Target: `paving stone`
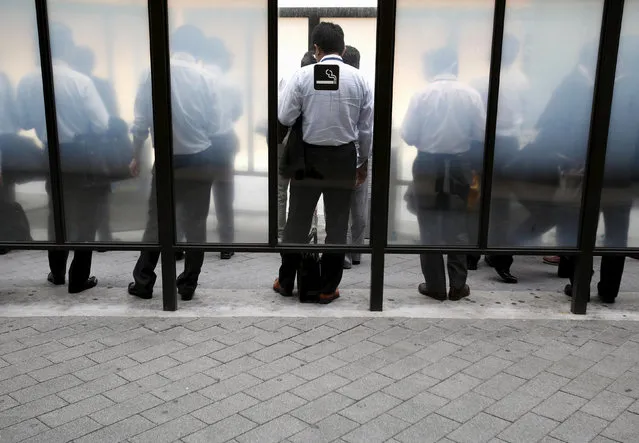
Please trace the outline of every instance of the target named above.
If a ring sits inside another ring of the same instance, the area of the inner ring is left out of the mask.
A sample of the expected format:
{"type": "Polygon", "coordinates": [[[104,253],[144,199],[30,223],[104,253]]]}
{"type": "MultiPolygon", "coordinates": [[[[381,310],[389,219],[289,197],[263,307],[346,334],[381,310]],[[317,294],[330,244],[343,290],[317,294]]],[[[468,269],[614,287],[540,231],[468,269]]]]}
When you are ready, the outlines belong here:
{"type": "Polygon", "coordinates": [[[559,361],[564,358],[568,355],[577,351],[578,347],[569,344],[554,340],[546,344],[534,353],[535,356],[549,360],[554,362],[559,361]]]}
{"type": "Polygon", "coordinates": [[[224,364],[211,368],[203,373],[208,376],[218,380],[223,380],[234,376],[240,373],[247,372],[264,365],[262,361],[256,359],[250,356],[245,356],[224,364]]]}
{"type": "Polygon", "coordinates": [[[512,362],[492,356],[489,356],[463,370],[464,373],[483,380],[489,379],[512,365],[512,362]]]}
{"type": "Polygon", "coordinates": [[[633,399],[620,394],[605,390],[600,393],[581,408],[582,411],[589,414],[603,419],[608,421],[612,421],[616,418],[633,403],[633,399]]]}
{"type": "Polygon", "coordinates": [[[288,413],[293,410],[299,408],[306,403],[306,400],[287,392],[284,393],[270,399],[262,402],[241,412],[241,415],[259,424],[263,424],[275,418],[288,413]]]}
{"type": "Polygon", "coordinates": [[[332,415],[353,404],[354,400],[336,393],[330,393],[326,395],[310,402],[292,412],[291,415],[302,420],[307,423],[314,424],[332,415]]]}
{"type": "Polygon", "coordinates": [[[224,380],[200,390],[199,392],[203,395],[215,401],[218,401],[256,385],[263,383],[260,379],[245,373],[224,380]]]}
{"type": "Polygon", "coordinates": [[[539,398],[521,391],[516,390],[506,396],[486,409],[486,412],[509,421],[515,421],[525,414],[542,401],[543,400],[539,398]]]}
{"type": "Polygon", "coordinates": [[[639,441],[639,415],[628,412],[624,412],[603,431],[603,435],[619,442],[634,442],[639,441]]]}
{"type": "Polygon", "coordinates": [[[477,386],[481,383],[481,380],[461,373],[458,373],[436,385],[429,389],[430,392],[436,395],[450,399],[456,399],[477,386]]]}
{"type": "Polygon", "coordinates": [[[305,383],[305,380],[292,374],[285,374],[267,381],[255,386],[243,390],[249,395],[263,401],[269,399],[292,389],[305,383]]]}
{"type": "Polygon", "coordinates": [[[359,401],[341,412],[342,415],[352,420],[362,424],[367,422],[384,413],[401,403],[401,400],[380,392],[377,392],[359,401]]]}
{"type": "MultiPolygon", "coordinates": [[[[0,368],[0,381],[2,382],[25,375],[29,372],[43,368],[51,365],[52,362],[42,357],[35,357],[35,358],[0,368]]],[[[29,379],[34,380],[30,376],[29,379]]]]}
{"type": "Polygon", "coordinates": [[[361,425],[338,414],[334,414],[317,423],[315,426],[309,427],[287,439],[292,443],[326,443],[335,441],[340,437],[361,425]]]}
{"type": "Polygon", "coordinates": [[[259,403],[258,400],[243,393],[239,393],[195,411],[192,415],[207,424],[212,424],[234,415],[259,403]]]}
{"type": "Polygon", "coordinates": [[[407,422],[411,423],[415,423],[421,420],[431,413],[436,411],[448,403],[449,400],[435,395],[428,392],[422,392],[409,400],[402,403],[390,410],[388,414],[407,422]]]}
{"type": "Polygon", "coordinates": [[[19,405],[19,403],[11,397],[8,395],[2,395],[4,396],[0,396],[0,412],[14,407],[19,405]]]}
{"type": "Polygon", "coordinates": [[[590,340],[585,344],[578,349],[572,352],[573,355],[586,359],[597,362],[601,360],[616,349],[616,346],[604,343],[594,340],[590,340]]]}
{"type": "MultiPolygon", "coordinates": [[[[386,347],[372,355],[383,360],[388,364],[402,359],[410,355],[415,354],[423,348],[407,341],[400,341],[390,346],[386,347]]],[[[428,360],[428,357],[424,357],[423,355],[415,355],[418,357],[428,360]]]]}
{"type": "Polygon", "coordinates": [[[105,392],[113,389],[119,386],[126,384],[126,380],[114,374],[112,374],[92,381],[60,392],[57,395],[70,403],[74,403],[85,399],[105,392]]]}
{"type": "Polygon", "coordinates": [[[485,397],[473,392],[469,392],[452,401],[437,411],[437,413],[441,415],[461,423],[468,421],[496,401],[487,397],[485,397]]]}
{"type": "Polygon", "coordinates": [[[131,437],[141,433],[153,427],[153,423],[146,419],[138,415],[136,415],[103,428],[74,441],[74,443],[96,443],[101,442],[108,443],[116,441],[123,441],[131,437]]]}
{"type": "Polygon", "coordinates": [[[458,351],[461,348],[458,345],[444,341],[439,341],[421,350],[415,354],[416,356],[432,363],[436,362],[458,351]]]}
{"type": "Polygon", "coordinates": [[[185,415],[176,419],[146,431],[130,439],[131,443],[168,443],[176,441],[181,438],[189,435],[205,427],[204,423],[189,415],[185,415]]]}
{"type": "Polygon", "coordinates": [[[500,347],[494,344],[482,341],[478,341],[469,345],[454,353],[453,355],[471,362],[477,362],[486,357],[492,354],[500,349],[500,347]]]}
{"type": "Polygon", "coordinates": [[[637,400],[633,405],[628,408],[629,412],[632,412],[636,414],[639,414],[639,400],[637,400]]]}
{"type": "Polygon", "coordinates": [[[0,412],[0,429],[16,424],[22,421],[30,419],[60,408],[66,406],[67,402],[55,395],[52,395],[47,397],[43,398],[5,410],[5,411],[0,412]]]}
{"type": "Polygon", "coordinates": [[[505,429],[510,423],[497,417],[484,413],[480,413],[472,419],[461,426],[449,434],[449,438],[460,443],[474,443],[487,442],[505,429]]]}
{"type": "Polygon", "coordinates": [[[138,363],[126,356],[123,356],[109,361],[86,368],[75,372],[74,375],[84,381],[90,381],[107,376],[138,365],[138,363]]]}
{"type": "Polygon", "coordinates": [[[384,442],[409,426],[409,424],[403,421],[386,414],[383,414],[373,421],[350,432],[342,437],[343,440],[352,443],[369,443],[384,442]]]}
{"type": "Polygon", "coordinates": [[[588,370],[604,377],[617,378],[633,367],[633,362],[614,356],[606,356],[588,370]]]}
{"type": "Polygon", "coordinates": [[[215,360],[206,356],[203,356],[182,364],[170,368],[159,373],[164,377],[176,381],[200,372],[203,372],[220,364],[215,360]]]}
{"type": "Polygon", "coordinates": [[[0,395],[6,394],[21,390],[38,384],[38,381],[30,376],[23,374],[0,382],[0,395]]]}
{"type": "Polygon", "coordinates": [[[562,392],[557,392],[545,400],[534,409],[533,412],[539,415],[558,421],[562,422],[583,406],[588,401],[582,398],[562,392]]]}
{"type": "Polygon", "coordinates": [[[522,417],[499,434],[499,438],[507,442],[513,442],[521,443],[545,441],[545,436],[558,426],[559,422],[532,413],[528,413],[522,417]]]}
{"type": "Polygon", "coordinates": [[[639,373],[633,372],[627,372],[616,380],[609,386],[609,390],[632,398],[639,399],[639,373]]]}
{"type": "Polygon", "coordinates": [[[3,441],[12,442],[20,441],[47,431],[49,428],[37,419],[32,418],[3,429],[0,434],[3,440],[3,441]]]}
{"type": "Polygon", "coordinates": [[[251,357],[266,363],[270,363],[283,357],[288,356],[304,348],[305,346],[291,339],[261,349],[251,354],[251,357]]]}
{"type": "Polygon", "coordinates": [[[141,413],[162,403],[162,400],[152,395],[147,393],[124,402],[115,404],[90,415],[92,419],[105,426],[110,425],[133,415],[141,413]]]}
{"type": "Polygon", "coordinates": [[[570,382],[570,379],[546,372],[542,372],[526,383],[520,388],[523,391],[542,398],[547,398],[570,382]]]}
{"type": "Polygon", "coordinates": [[[101,428],[101,425],[87,417],[82,417],[52,429],[48,430],[23,441],[26,443],[46,442],[49,443],[63,443],[75,440],[101,428]]]}
{"type": "Polygon", "coordinates": [[[298,419],[289,415],[284,415],[260,426],[236,438],[239,443],[276,443],[280,442],[285,438],[297,433],[304,429],[307,425],[298,419]]]}
{"type": "Polygon", "coordinates": [[[415,373],[386,387],[381,391],[403,400],[407,400],[437,384],[440,381],[421,373],[415,373]]]}
{"type": "Polygon", "coordinates": [[[292,371],[305,364],[304,362],[288,355],[279,359],[266,364],[263,364],[247,372],[248,373],[265,381],[292,371]]]}
{"type": "Polygon", "coordinates": [[[295,336],[292,340],[304,346],[311,346],[328,339],[341,333],[339,330],[323,325],[308,331],[308,332],[295,336]]]}
{"type": "Polygon", "coordinates": [[[459,427],[459,423],[436,414],[432,414],[395,436],[395,439],[403,443],[433,443],[438,441],[445,436],[459,427]]]}
{"type": "Polygon", "coordinates": [[[297,387],[290,392],[309,401],[316,399],[326,394],[336,390],[350,382],[351,381],[332,373],[330,373],[297,387]]]}
{"type": "Polygon", "coordinates": [[[145,363],[120,371],[116,374],[130,381],[134,381],[177,366],[179,362],[168,356],[163,356],[145,363]]]}
{"type": "MultiPolygon", "coordinates": [[[[529,356],[540,348],[537,345],[520,340],[515,340],[493,354],[497,357],[515,362],[517,362],[529,356]]],[[[530,333],[523,339],[530,338],[531,334],[530,333]]]]}
{"type": "Polygon", "coordinates": [[[562,388],[562,391],[566,392],[588,399],[592,399],[600,392],[608,387],[613,381],[612,379],[598,375],[591,372],[587,371],[571,381],[567,385],[562,388]]]}
{"type": "Polygon", "coordinates": [[[496,400],[499,400],[512,392],[524,384],[527,380],[504,373],[500,373],[475,388],[474,391],[480,394],[496,400]]]}
{"type": "Polygon", "coordinates": [[[393,383],[392,379],[376,373],[373,373],[365,376],[337,390],[338,393],[345,395],[355,400],[360,400],[373,393],[376,392],[393,383]]]}
{"type": "Polygon", "coordinates": [[[415,333],[410,329],[399,326],[395,326],[388,329],[369,338],[368,340],[374,343],[379,344],[383,346],[389,346],[407,338],[415,333]]]}
{"type": "Polygon", "coordinates": [[[130,382],[103,393],[104,396],[115,402],[122,402],[143,394],[170,383],[171,381],[157,374],[154,374],[138,380],[134,382],[130,382]]]}
{"type": "Polygon", "coordinates": [[[96,363],[85,357],[81,357],[51,365],[41,369],[30,372],[29,375],[40,382],[43,382],[49,380],[81,370],[94,365],[96,363]]]}
{"type": "Polygon", "coordinates": [[[182,415],[192,412],[210,404],[210,400],[207,398],[197,393],[191,393],[154,407],[140,414],[158,425],[177,418],[182,415]]]}
{"type": "Polygon", "coordinates": [[[48,354],[62,350],[67,348],[65,346],[57,342],[50,342],[40,345],[31,347],[17,351],[3,354],[2,359],[8,363],[13,364],[25,361],[48,354]]]}
{"type": "Polygon", "coordinates": [[[77,419],[108,407],[114,404],[112,401],[101,395],[97,395],[69,405],[39,416],[38,419],[50,427],[54,428],[77,419]]]}
{"type": "Polygon", "coordinates": [[[106,348],[106,346],[100,343],[91,340],[90,342],[57,351],[46,355],[47,359],[54,363],[58,363],[74,359],[98,352],[106,348]]]}
{"type": "Polygon", "coordinates": [[[353,362],[334,371],[335,374],[353,381],[360,379],[387,365],[387,361],[381,359],[372,355],[368,355],[353,362]]]}
{"type": "Polygon", "coordinates": [[[260,333],[254,337],[254,340],[262,345],[266,346],[270,346],[280,342],[286,341],[291,338],[301,333],[302,332],[292,327],[286,326],[275,332],[260,333]]]}
{"type": "Polygon", "coordinates": [[[466,368],[472,364],[465,360],[451,356],[446,356],[434,363],[433,363],[422,370],[423,373],[437,379],[442,380],[446,379],[466,368]]]}
{"type": "Polygon", "coordinates": [[[355,344],[341,350],[333,354],[333,356],[347,362],[353,362],[361,358],[366,356],[377,352],[384,348],[382,347],[384,346],[365,340],[355,344]]]}
{"type": "Polygon", "coordinates": [[[550,435],[568,443],[577,442],[589,441],[602,431],[608,424],[608,422],[588,414],[578,411],[552,431],[550,435]]]}
{"type": "Polygon", "coordinates": [[[256,424],[245,418],[239,415],[234,415],[198,431],[181,439],[187,443],[222,443],[230,440],[237,436],[245,433],[257,426],[256,424]]]}
{"type": "Polygon", "coordinates": [[[341,367],[347,364],[343,361],[331,356],[327,356],[298,368],[292,371],[293,374],[307,380],[312,380],[341,367]]]}
{"type": "Polygon", "coordinates": [[[530,355],[525,357],[505,370],[506,373],[522,378],[529,379],[533,378],[545,370],[553,364],[551,361],[538,357],[530,355]]]}
{"type": "Polygon", "coordinates": [[[293,357],[302,360],[306,362],[310,362],[335,353],[345,348],[345,344],[338,343],[331,341],[323,341],[323,342],[307,347],[296,352],[290,355],[293,357]]]}
{"type": "MultiPolygon", "coordinates": [[[[378,333],[376,330],[366,327],[361,324],[355,327],[344,331],[332,337],[331,336],[331,341],[345,345],[349,346],[357,344],[360,345],[366,342],[373,343],[367,340],[370,337],[378,333]]],[[[356,348],[355,346],[352,347],[356,348]]]]}
{"type": "Polygon", "coordinates": [[[547,371],[548,372],[565,377],[572,378],[576,377],[595,364],[595,362],[574,355],[570,355],[552,365],[547,371]]]}

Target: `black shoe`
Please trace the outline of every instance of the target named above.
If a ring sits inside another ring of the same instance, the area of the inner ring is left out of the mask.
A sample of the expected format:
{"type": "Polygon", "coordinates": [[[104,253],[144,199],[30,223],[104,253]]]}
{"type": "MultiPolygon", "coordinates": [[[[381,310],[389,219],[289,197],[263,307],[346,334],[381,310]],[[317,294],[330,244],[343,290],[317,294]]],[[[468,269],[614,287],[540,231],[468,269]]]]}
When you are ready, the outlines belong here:
{"type": "Polygon", "coordinates": [[[98,283],[98,279],[92,275],[85,281],[79,285],[73,285],[69,284],[68,293],[73,294],[81,293],[82,292],[95,287],[98,283]]]}
{"type": "Polygon", "coordinates": [[[185,301],[189,301],[193,299],[195,291],[195,288],[189,288],[191,287],[187,288],[178,288],[178,292],[180,295],[182,300],[185,301]]]}
{"type": "Polygon", "coordinates": [[[222,253],[221,251],[220,258],[223,260],[229,260],[233,257],[235,253],[232,251],[223,251],[222,253]]]}
{"type": "Polygon", "coordinates": [[[504,283],[511,284],[516,284],[518,283],[518,279],[514,276],[511,274],[509,270],[497,269],[495,269],[497,273],[504,283]]]}
{"type": "Polygon", "coordinates": [[[48,282],[54,285],[59,286],[63,285],[66,283],[64,277],[60,278],[58,278],[54,277],[53,273],[49,273],[47,279],[48,282]]]}
{"type": "Polygon", "coordinates": [[[355,265],[356,266],[361,264],[361,260],[352,260],[352,265],[355,265]]]}
{"type": "Polygon", "coordinates": [[[470,295],[470,289],[468,285],[463,286],[465,287],[459,289],[451,288],[449,293],[448,295],[448,299],[452,301],[458,301],[470,295]]]}
{"type": "Polygon", "coordinates": [[[447,300],[447,294],[445,293],[441,293],[429,291],[425,282],[418,285],[418,292],[421,294],[439,301],[443,301],[447,300]]]}
{"type": "Polygon", "coordinates": [[[598,295],[601,302],[607,304],[614,304],[616,300],[616,296],[610,296],[603,293],[606,291],[602,291],[601,283],[598,283],[597,288],[598,286],[598,295]]]}
{"type": "Polygon", "coordinates": [[[184,251],[176,251],[175,254],[175,259],[176,261],[180,261],[184,260],[185,256],[185,255],[184,251]]]}
{"type": "Polygon", "coordinates": [[[129,294],[137,297],[143,299],[151,299],[152,297],[152,290],[150,291],[139,286],[137,286],[135,282],[133,282],[129,284],[128,288],[128,292],[129,294]]]}
{"type": "Polygon", "coordinates": [[[348,261],[349,260],[344,260],[343,264],[343,268],[344,270],[348,270],[352,269],[352,262],[348,261]]]}

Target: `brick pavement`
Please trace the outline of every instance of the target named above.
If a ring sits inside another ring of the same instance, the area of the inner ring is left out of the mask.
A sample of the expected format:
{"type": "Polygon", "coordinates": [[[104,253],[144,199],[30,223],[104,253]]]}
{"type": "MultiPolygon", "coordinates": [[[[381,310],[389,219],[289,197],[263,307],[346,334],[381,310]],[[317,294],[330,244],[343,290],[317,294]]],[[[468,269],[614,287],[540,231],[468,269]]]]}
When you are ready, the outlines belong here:
{"type": "Polygon", "coordinates": [[[183,317],[58,317],[0,318],[0,441],[5,442],[222,442],[402,442],[639,442],[639,321],[385,318],[284,317],[205,318],[183,317]]]}

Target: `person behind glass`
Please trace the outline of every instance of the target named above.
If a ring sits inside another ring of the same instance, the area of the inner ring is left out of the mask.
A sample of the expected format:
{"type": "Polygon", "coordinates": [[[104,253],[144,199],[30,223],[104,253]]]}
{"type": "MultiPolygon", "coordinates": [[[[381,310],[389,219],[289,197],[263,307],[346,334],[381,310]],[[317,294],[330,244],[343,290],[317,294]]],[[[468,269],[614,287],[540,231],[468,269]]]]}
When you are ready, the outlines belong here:
{"type": "MultiPolygon", "coordinates": [[[[417,147],[418,153],[413,165],[414,200],[420,231],[421,242],[425,245],[467,245],[469,240],[467,221],[471,171],[468,157],[472,142],[483,140],[486,118],[484,105],[478,92],[457,79],[458,67],[457,50],[448,46],[427,53],[424,58],[425,69],[429,84],[423,91],[415,94],[411,100],[402,128],[402,138],[408,145],[417,147]]],[[[467,260],[465,254],[449,254],[447,265],[451,291],[446,291],[446,274],[443,255],[438,253],[426,253],[419,256],[425,281],[417,287],[421,294],[440,301],[448,299],[456,301],[468,296],[470,292],[467,282],[467,260]]]]}
{"type": "MultiPolygon", "coordinates": [[[[213,37],[206,40],[206,47],[201,56],[205,69],[215,78],[218,85],[220,105],[221,118],[219,131],[212,137],[210,153],[213,155],[210,161],[213,175],[213,195],[218,225],[218,230],[220,242],[230,244],[234,243],[234,213],[233,209],[234,193],[234,160],[239,148],[239,140],[234,129],[234,125],[243,114],[243,99],[241,90],[233,84],[228,76],[232,61],[232,57],[225,45],[219,38],[213,37]]],[[[228,260],[235,254],[231,251],[225,251],[221,253],[221,259],[228,260]]]]}
{"type": "MultiPolygon", "coordinates": [[[[71,242],[90,242],[94,241],[99,223],[99,216],[108,196],[109,184],[94,185],[81,174],[65,171],[65,159],[72,160],[66,152],[78,151],[73,146],[79,136],[104,133],[108,129],[109,115],[92,80],[71,67],[75,46],[71,30],[65,25],[53,22],[50,27],[57,123],[62,165],[61,173],[65,220],[67,229],[67,239],[71,242]]],[[[20,126],[26,130],[35,129],[38,138],[47,146],[46,124],[43,100],[42,76],[39,70],[24,77],[18,87],[18,101],[20,112],[20,126]]],[[[78,293],[96,286],[98,282],[96,278],[90,275],[92,256],[91,250],[76,250],[69,271],[68,293],[78,293]]],[[[57,250],[48,252],[50,271],[48,281],[55,285],[64,285],[69,252],[57,250]]],[[[54,240],[54,225],[50,183],[45,186],[49,194],[49,240],[54,240]]]]}
{"type": "MultiPolygon", "coordinates": [[[[639,176],[639,55],[637,51],[639,44],[638,38],[624,36],[621,43],[615,83],[606,156],[601,203],[601,209],[605,228],[602,248],[627,249],[631,213],[634,197],[632,186],[639,176]]],[[[600,279],[597,286],[598,296],[602,302],[611,304],[615,302],[619,292],[625,264],[625,256],[606,255],[601,258],[600,279]]],[[[572,296],[573,279],[576,267],[576,259],[572,257],[562,257],[563,272],[569,275],[570,283],[564,289],[565,295],[572,296]]]]}
{"type": "MultiPolygon", "coordinates": [[[[369,160],[366,180],[355,187],[351,203],[347,239],[347,243],[355,245],[363,245],[367,221],[368,214],[367,210],[368,206],[368,174],[371,168],[371,163],[369,160]]],[[[358,69],[360,68],[360,52],[353,46],[346,45],[343,57],[344,63],[358,69]]],[[[344,262],[344,269],[351,269],[352,265],[359,265],[361,262],[361,254],[355,252],[346,254],[344,262]]]]}
{"type": "MultiPolygon", "coordinates": [[[[88,47],[84,46],[80,46],[75,48],[72,65],[74,69],[90,78],[93,82],[103,102],[110,117],[119,117],[119,113],[117,101],[114,89],[109,81],[98,77],[93,74],[95,63],[95,53],[88,47]]],[[[98,235],[99,240],[105,242],[113,242],[113,238],[110,226],[110,206],[108,198],[105,205],[102,209],[99,222],[98,235]]]]}
{"type": "MultiPolygon", "coordinates": [[[[325,22],[314,27],[312,39],[318,64],[302,68],[295,73],[281,97],[278,114],[279,120],[284,126],[292,126],[301,114],[303,119],[303,137],[305,153],[306,176],[301,180],[291,179],[290,210],[284,233],[284,243],[306,243],[313,215],[319,196],[323,194],[326,216],[326,244],[346,244],[350,204],[354,188],[365,180],[367,172],[367,163],[372,143],[373,115],[373,95],[365,78],[358,70],[344,63],[342,57],[345,47],[343,29],[336,24],[325,22]],[[316,69],[318,73],[318,81],[331,82],[337,89],[328,90],[315,81],[316,69]],[[339,72],[330,70],[331,65],[337,65],[339,72]],[[322,80],[324,74],[332,80],[322,80]],[[328,69],[322,71],[324,64],[328,69]]],[[[317,300],[321,304],[327,304],[339,297],[338,287],[343,275],[344,253],[326,253],[322,255],[321,278],[321,288],[317,300]]],[[[292,294],[297,269],[301,260],[301,254],[284,253],[278,277],[272,289],[286,297],[292,294]]]]}
{"type": "MultiPolygon", "coordinates": [[[[510,34],[506,34],[503,41],[502,66],[499,89],[498,117],[496,130],[493,183],[493,197],[491,203],[490,230],[490,237],[496,239],[500,237],[501,233],[508,231],[511,219],[511,206],[510,187],[511,181],[517,178],[512,176],[508,170],[508,166],[519,150],[526,103],[526,94],[529,89],[529,82],[526,76],[518,67],[514,66],[519,54],[520,45],[518,39],[510,34]]],[[[487,255],[485,259],[487,264],[493,267],[503,282],[513,284],[518,282],[517,278],[511,274],[510,269],[513,262],[513,255],[487,255]]],[[[488,79],[483,79],[475,85],[486,107],[488,97],[488,79]]],[[[469,266],[478,261],[479,256],[469,255],[469,266]]]]}
{"type": "MultiPolygon", "coordinates": [[[[184,25],[176,30],[171,37],[172,54],[170,59],[174,170],[174,189],[177,221],[184,225],[180,227],[189,243],[205,243],[207,238],[206,223],[209,212],[212,182],[210,164],[211,154],[211,139],[220,129],[221,115],[218,100],[217,79],[198,63],[197,58],[205,44],[206,38],[200,29],[189,25],[184,25]]],[[[151,92],[151,72],[144,77],[137,93],[134,110],[135,115],[133,129],[135,155],[130,166],[132,175],[137,176],[143,147],[153,123],[153,112],[151,92]]],[[[157,277],[155,271],[160,255],[157,251],[142,251],[133,272],[134,282],[130,283],[128,290],[130,294],[145,299],[152,298],[153,287],[157,277]]],[[[177,287],[182,300],[192,300],[204,259],[204,251],[187,251],[185,255],[185,268],[177,280],[177,287]]],[[[156,178],[154,170],[149,200],[148,218],[142,242],[156,242],[158,237],[156,178]]]]}
{"type": "Polygon", "coordinates": [[[10,179],[6,180],[3,169],[3,148],[10,143],[10,138],[19,132],[17,117],[16,112],[17,112],[13,87],[8,77],[4,72],[0,72],[0,199],[4,202],[11,202],[15,200],[15,186],[10,179]]]}

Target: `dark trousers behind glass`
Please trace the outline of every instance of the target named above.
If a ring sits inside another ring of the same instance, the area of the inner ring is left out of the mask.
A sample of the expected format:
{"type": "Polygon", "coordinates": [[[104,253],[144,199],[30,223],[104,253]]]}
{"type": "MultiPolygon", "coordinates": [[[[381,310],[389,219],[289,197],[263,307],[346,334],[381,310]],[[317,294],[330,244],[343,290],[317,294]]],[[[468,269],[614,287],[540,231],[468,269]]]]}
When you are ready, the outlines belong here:
{"type": "MultiPolygon", "coordinates": [[[[314,212],[319,198],[323,196],[326,218],[326,244],[346,245],[351,200],[355,184],[357,154],[354,144],[335,147],[306,145],[306,161],[307,169],[313,169],[319,177],[300,180],[291,180],[290,189],[290,198],[288,219],[284,231],[284,243],[306,243],[311,227],[314,212]]],[[[321,294],[332,294],[339,286],[343,273],[344,253],[323,253],[321,261],[321,294]]],[[[301,260],[301,254],[283,253],[279,275],[280,285],[289,290],[293,289],[297,269],[301,260]]]]}

